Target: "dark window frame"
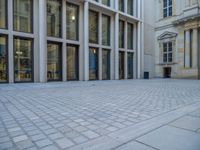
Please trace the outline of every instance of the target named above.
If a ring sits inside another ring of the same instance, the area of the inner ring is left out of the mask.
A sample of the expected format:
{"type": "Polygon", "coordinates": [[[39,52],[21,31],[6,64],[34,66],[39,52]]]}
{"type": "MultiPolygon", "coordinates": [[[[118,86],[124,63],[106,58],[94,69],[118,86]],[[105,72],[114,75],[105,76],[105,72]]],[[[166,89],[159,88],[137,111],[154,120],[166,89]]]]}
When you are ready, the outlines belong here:
{"type": "Polygon", "coordinates": [[[163,18],[171,17],[173,14],[173,4],[172,0],[163,0],[163,5],[162,8],[163,6],[162,12],[163,10],[163,18]],[[170,3],[171,1],[171,5],[170,3]],[[166,3],[166,7],[165,5],[166,3]]]}
{"type": "MultiPolygon", "coordinates": [[[[79,57],[80,51],[79,53],[80,46],[75,44],[66,44],[66,55],[68,55],[67,52],[67,48],[68,46],[75,47],[77,52],[76,54],[77,60],[76,59],[77,63],[77,67],[76,65],[77,73],[77,79],[68,79],[67,77],[67,81],[79,81],[80,77],[80,71],[79,73],[80,65],[79,67],[80,60],[79,62],[79,57]]],[[[66,62],[67,64],[67,59],[66,62]]]]}
{"type": "Polygon", "coordinates": [[[46,67],[48,64],[48,44],[54,44],[59,45],[59,52],[60,50],[59,57],[60,59],[59,60],[60,66],[59,64],[60,74],[59,72],[60,78],[58,79],[48,79],[48,75],[47,77],[48,73],[48,69],[46,73],[47,81],[48,82],[56,82],[64,80],[63,79],[63,71],[62,67],[63,69],[62,59],[63,61],[62,56],[62,43],[61,42],[57,42],[48,40],[47,43],[47,60],[46,67]]]}
{"type": "Polygon", "coordinates": [[[25,37],[18,36],[14,36],[13,39],[13,72],[14,72],[13,76],[14,80],[13,79],[14,83],[30,83],[34,82],[34,39],[33,38],[25,37]],[[29,40],[32,42],[31,49],[32,50],[31,53],[32,58],[31,56],[32,61],[31,68],[32,68],[31,71],[32,76],[31,77],[31,81],[15,81],[15,61],[14,63],[15,57],[15,53],[14,55],[15,49],[15,42],[14,41],[16,39],[29,40]]]}
{"type": "Polygon", "coordinates": [[[172,63],[173,61],[173,43],[171,42],[167,42],[163,43],[163,51],[162,54],[163,52],[162,58],[163,56],[163,63],[172,63]],[[171,57],[168,56],[171,54],[171,57]],[[171,58],[171,61],[168,60],[171,58]],[[167,57],[164,56],[165,54],[166,56],[167,57]]]}
{"type": "Polygon", "coordinates": [[[13,15],[12,13],[13,17],[13,31],[19,32],[22,33],[26,33],[33,34],[34,32],[34,0],[30,0],[31,2],[31,19],[30,17],[31,21],[31,29],[30,27],[31,31],[30,32],[26,32],[18,30],[15,30],[15,29],[14,25],[15,27],[14,21],[15,17],[14,12],[14,1],[16,0],[13,0],[13,13],[12,11],[13,15]]]}
{"type": "MultiPolygon", "coordinates": [[[[111,50],[109,49],[104,49],[103,47],[102,52],[103,54],[103,51],[107,51],[109,54],[109,69],[108,74],[109,72],[108,79],[103,79],[103,67],[102,70],[102,80],[110,80],[111,78],[111,50]]],[[[103,66],[103,60],[102,62],[102,68],[103,66]]],[[[103,58],[103,57],[102,56],[102,58],[103,58]]]]}
{"type": "Polygon", "coordinates": [[[8,40],[8,35],[4,34],[0,34],[0,37],[5,37],[6,41],[6,48],[5,46],[6,50],[6,60],[7,64],[6,69],[6,75],[7,73],[6,77],[6,81],[4,82],[0,82],[0,84],[7,83],[9,82],[9,59],[8,58],[9,52],[8,47],[9,49],[8,40]]]}
{"type": "MultiPolygon", "coordinates": [[[[89,70],[89,81],[92,81],[99,80],[99,48],[95,47],[89,47],[89,52],[90,54],[90,50],[91,48],[96,50],[97,60],[97,66],[96,69],[97,67],[96,77],[98,78],[94,79],[90,79],[90,67],[89,70]]],[[[90,57],[89,59],[89,68],[90,66],[90,57]]]]}

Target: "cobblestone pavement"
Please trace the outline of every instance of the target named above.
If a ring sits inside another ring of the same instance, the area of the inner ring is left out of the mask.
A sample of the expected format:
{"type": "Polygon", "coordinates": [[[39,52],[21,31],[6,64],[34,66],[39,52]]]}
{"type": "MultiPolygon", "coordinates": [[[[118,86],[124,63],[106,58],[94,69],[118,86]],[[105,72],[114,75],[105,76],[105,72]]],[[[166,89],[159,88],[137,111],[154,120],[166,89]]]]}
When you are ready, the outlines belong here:
{"type": "Polygon", "coordinates": [[[73,148],[81,144],[89,142],[119,131],[137,124],[141,122],[168,112],[193,104],[200,101],[200,81],[192,80],[170,80],[155,79],[151,80],[136,80],[114,81],[101,81],[79,82],[42,83],[16,84],[0,84],[0,149],[30,149],[28,150],[41,149],[52,150],[73,148]]]}

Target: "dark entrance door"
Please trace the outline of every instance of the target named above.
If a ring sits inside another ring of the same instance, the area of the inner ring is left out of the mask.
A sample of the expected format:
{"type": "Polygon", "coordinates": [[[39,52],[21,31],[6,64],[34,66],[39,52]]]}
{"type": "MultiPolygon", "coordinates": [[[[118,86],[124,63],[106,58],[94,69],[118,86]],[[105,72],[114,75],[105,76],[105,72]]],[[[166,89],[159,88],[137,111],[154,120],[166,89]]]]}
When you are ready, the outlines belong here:
{"type": "Polygon", "coordinates": [[[98,49],[94,48],[90,48],[89,51],[89,79],[92,80],[98,80],[98,49]]]}
{"type": "Polygon", "coordinates": [[[171,78],[171,67],[167,67],[163,68],[163,74],[164,72],[163,77],[166,78],[171,78]]]}

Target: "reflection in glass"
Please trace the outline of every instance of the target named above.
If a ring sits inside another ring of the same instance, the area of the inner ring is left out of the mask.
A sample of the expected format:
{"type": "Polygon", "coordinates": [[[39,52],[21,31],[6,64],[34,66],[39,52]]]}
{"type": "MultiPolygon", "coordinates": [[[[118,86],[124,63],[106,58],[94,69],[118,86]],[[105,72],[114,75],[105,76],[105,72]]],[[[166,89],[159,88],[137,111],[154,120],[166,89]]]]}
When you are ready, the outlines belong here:
{"type": "Polygon", "coordinates": [[[92,43],[98,43],[98,13],[93,11],[89,11],[89,42],[92,43]]]}
{"type": "Polygon", "coordinates": [[[98,49],[94,48],[90,48],[89,51],[89,79],[92,80],[98,80],[98,49]]]}
{"type": "Polygon", "coordinates": [[[103,49],[102,52],[102,79],[105,80],[109,80],[110,78],[110,51],[108,50],[103,49]]]}
{"type": "Polygon", "coordinates": [[[109,6],[110,6],[110,0],[102,0],[102,4],[109,6]]]}
{"type": "Polygon", "coordinates": [[[127,37],[128,35],[127,40],[127,45],[128,49],[133,49],[133,24],[128,23],[127,27],[128,29],[127,28],[128,32],[127,30],[127,37]]]}
{"type": "Polygon", "coordinates": [[[124,22],[120,20],[119,23],[119,48],[124,48],[124,22]]]}
{"type": "Polygon", "coordinates": [[[124,63],[124,59],[125,55],[124,52],[119,52],[119,79],[124,79],[125,72],[124,68],[125,70],[124,63]]]}
{"type": "Polygon", "coordinates": [[[29,82],[33,80],[33,59],[32,52],[33,54],[32,43],[33,43],[31,39],[24,39],[16,37],[15,39],[14,37],[14,74],[15,82],[29,82]]]}
{"type": "Polygon", "coordinates": [[[7,66],[8,68],[7,64],[8,66],[7,59],[7,38],[5,36],[1,35],[0,36],[0,83],[5,82],[7,82],[8,77],[7,74],[7,66]]]}
{"type": "Polygon", "coordinates": [[[102,15],[102,44],[108,46],[110,45],[110,17],[105,15],[102,15]]]}
{"type": "Polygon", "coordinates": [[[133,79],[133,53],[128,53],[127,58],[128,56],[127,60],[128,62],[127,61],[128,67],[128,79],[133,79]]]}
{"type": "Polygon", "coordinates": [[[133,0],[128,0],[127,9],[127,13],[131,15],[133,15],[133,0]]]}
{"type": "Polygon", "coordinates": [[[6,24],[7,20],[6,22],[6,11],[7,5],[6,4],[6,0],[0,0],[0,28],[6,28],[7,25],[6,24]]]}
{"type": "Polygon", "coordinates": [[[62,71],[61,62],[61,45],[57,43],[52,43],[50,41],[47,45],[47,77],[48,81],[56,81],[61,80],[62,71]]]}
{"type": "Polygon", "coordinates": [[[67,39],[74,40],[78,40],[78,16],[79,18],[78,13],[79,11],[78,6],[73,4],[67,3],[66,8],[66,15],[67,23],[66,21],[67,31],[67,39]]]}
{"type": "Polygon", "coordinates": [[[48,36],[61,37],[61,27],[62,27],[61,23],[62,5],[62,1],[58,0],[47,0],[47,34],[48,36]]]}
{"type": "Polygon", "coordinates": [[[79,73],[78,75],[79,71],[77,70],[79,69],[78,65],[79,67],[78,54],[78,47],[73,45],[68,45],[67,48],[67,80],[78,80],[79,78],[79,73]]]}
{"type": "Polygon", "coordinates": [[[15,31],[28,32],[32,32],[32,27],[33,23],[32,20],[33,16],[32,18],[33,12],[33,1],[31,0],[15,0],[13,1],[14,5],[14,29],[15,31]]]}

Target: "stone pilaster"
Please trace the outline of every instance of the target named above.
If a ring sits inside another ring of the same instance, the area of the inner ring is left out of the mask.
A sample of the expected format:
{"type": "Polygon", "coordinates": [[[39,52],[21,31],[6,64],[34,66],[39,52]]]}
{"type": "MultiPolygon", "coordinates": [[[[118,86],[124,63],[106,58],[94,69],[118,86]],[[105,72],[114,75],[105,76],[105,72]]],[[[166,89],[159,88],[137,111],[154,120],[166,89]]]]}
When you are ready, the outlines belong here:
{"type": "Polygon", "coordinates": [[[188,68],[190,67],[190,32],[191,31],[187,30],[185,32],[185,67],[188,68]]]}
{"type": "Polygon", "coordinates": [[[197,54],[198,56],[198,29],[196,28],[194,29],[193,30],[193,35],[192,40],[193,38],[192,43],[192,68],[197,68],[198,59],[197,54]]]}

